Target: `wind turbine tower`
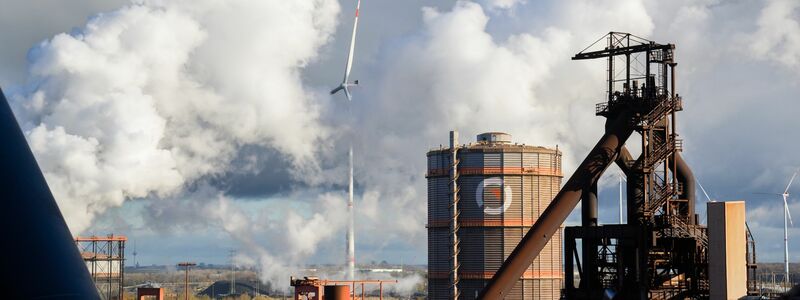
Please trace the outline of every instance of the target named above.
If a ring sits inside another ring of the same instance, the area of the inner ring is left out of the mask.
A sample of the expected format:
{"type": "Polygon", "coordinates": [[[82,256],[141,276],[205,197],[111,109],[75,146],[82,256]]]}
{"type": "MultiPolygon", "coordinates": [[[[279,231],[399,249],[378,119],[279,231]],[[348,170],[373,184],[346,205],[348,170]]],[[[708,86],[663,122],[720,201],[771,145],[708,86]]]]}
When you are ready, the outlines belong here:
{"type": "MultiPolygon", "coordinates": [[[[349,171],[348,175],[349,179],[348,192],[348,215],[349,221],[346,240],[346,260],[348,269],[347,272],[348,280],[353,280],[355,272],[355,258],[354,225],[353,182],[353,162],[352,133],[350,137],[348,156],[349,160],[349,171]]],[[[354,22],[350,45],[343,80],[341,84],[330,92],[332,96],[341,90],[343,90],[348,100],[348,110],[351,116],[351,110],[352,98],[349,87],[358,85],[358,80],[351,82],[349,80],[350,73],[354,56],[354,49],[356,38],[361,0],[357,0],[354,22]]]]}
{"type": "Polygon", "coordinates": [[[788,222],[793,224],[789,210],[788,203],[789,192],[788,191],[793,181],[797,175],[797,170],[791,178],[785,190],[781,195],[783,197],[784,211],[784,249],[785,253],[784,260],[784,266],[785,276],[784,280],[787,285],[789,284],[789,263],[788,240],[788,228],[787,219],[788,217],[788,222]]]}

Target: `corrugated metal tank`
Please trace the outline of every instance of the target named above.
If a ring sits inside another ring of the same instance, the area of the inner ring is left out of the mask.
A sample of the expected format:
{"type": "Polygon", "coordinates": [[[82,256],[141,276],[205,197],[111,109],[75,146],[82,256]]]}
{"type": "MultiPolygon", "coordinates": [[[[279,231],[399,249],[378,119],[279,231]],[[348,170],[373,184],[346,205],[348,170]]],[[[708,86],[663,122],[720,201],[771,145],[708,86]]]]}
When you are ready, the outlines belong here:
{"type": "MultiPolygon", "coordinates": [[[[486,284],[559,191],[563,175],[561,171],[561,154],[558,149],[512,144],[510,134],[492,132],[479,135],[476,143],[460,146],[458,150],[459,168],[459,232],[460,248],[459,259],[460,299],[475,299],[486,284]]],[[[449,261],[452,251],[449,227],[450,218],[449,207],[451,202],[449,181],[452,155],[449,148],[428,151],[428,299],[446,299],[450,298],[449,279],[449,261]]],[[[559,299],[563,282],[562,253],[562,235],[560,229],[520,280],[506,299],[559,299]]]]}

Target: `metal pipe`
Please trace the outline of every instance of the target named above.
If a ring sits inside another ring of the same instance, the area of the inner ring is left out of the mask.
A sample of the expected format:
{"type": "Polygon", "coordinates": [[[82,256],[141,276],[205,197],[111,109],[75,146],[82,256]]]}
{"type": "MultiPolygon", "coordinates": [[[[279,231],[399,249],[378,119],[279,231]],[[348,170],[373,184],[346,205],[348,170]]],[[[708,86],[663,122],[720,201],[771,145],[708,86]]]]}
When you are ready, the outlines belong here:
{"type": "Polygon", "coordinates": [[[695,221],[696,193],[696,189],[697,187],[695,178],[691,169],[689,166],[679,153],[675,153],[675,161],[668,164],[676,168],[671,170],[677,175],[677,180],[683,187],[683,191],[680,195],[680,199],[686,199],[687,201],[685,208],[680,211],[681,214],[689,217],[689,223],[694,225],[695,221]]]}
{"type": "Polygon", "coordinates": [[[451,299],[456,300],[459,298],[459,294],[458,285],[459,281],[458,274],[459,265],[458,260],[459,245],[458,230],[459,229],[458,220],[459,211],[458,206],[459,199],[458,194],[458,138],[459,136],[457,131],[450,131],[450,147],[452,156],[451,159],[451,174],[450,178],[451,182],[451,205],[450,212],[451,222],[450,227],[452,247],[452,252],[450,264],[450,269],[451,299]]]}
{"type": "Polygon", "coordinates": [[[614,120],[612,124],[603,136],[559,192],[495,274],[487,286],[481,292],[480,299],[503,299],[530,265],[579,202],[584,189],[596,183],[604,171],[615,159],[619,153],[622,146],[630,136],[633,130],[630,120],[633,114],[628,110],[624,110],[614,120]]]}
{"type": "MultiPolygon", "coordinates": [[[[676,96],[676,79],[675,68],[678,64],[673,62],[669,64],[671,77],[671,86],[670,93],[671,91],[670,99],[673,104],[673,108],[671,111],[671,130],[672,136],[667,135],[668,138],[677,138],[676,117],[676,112],[674,108],[675,102],[677,101],[676,96]]],[[[677,158],[678,152],[677,149],[673,152],[673,157],[676,158],[673,162],[672,167],[673,183],[676,183],[678,179],[676,169],[677,171],[677,158]]],[[[694,218],[694,215],[689,215],[690,219],[695,219],[694,218]]],[[[690,220],[690,223],[694,224],[694,220],[690,220]]]]}

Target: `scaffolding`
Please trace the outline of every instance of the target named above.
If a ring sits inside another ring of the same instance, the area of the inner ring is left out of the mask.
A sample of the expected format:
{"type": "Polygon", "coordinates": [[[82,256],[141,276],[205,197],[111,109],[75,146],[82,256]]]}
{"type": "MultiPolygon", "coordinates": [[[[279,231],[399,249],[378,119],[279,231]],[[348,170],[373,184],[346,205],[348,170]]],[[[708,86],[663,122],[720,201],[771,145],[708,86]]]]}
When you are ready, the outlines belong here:
{"type": "Polygon", "coordinates": [[[123,300],[124,262],[124,254],[125,244],[128,239],[124,236],[116,236],[112,234],[105,237],[92,236],[90,237],[77,237],[75,240],[82,257],[89,271],[99,293],[102,299],[107,300],[123,300]]]}

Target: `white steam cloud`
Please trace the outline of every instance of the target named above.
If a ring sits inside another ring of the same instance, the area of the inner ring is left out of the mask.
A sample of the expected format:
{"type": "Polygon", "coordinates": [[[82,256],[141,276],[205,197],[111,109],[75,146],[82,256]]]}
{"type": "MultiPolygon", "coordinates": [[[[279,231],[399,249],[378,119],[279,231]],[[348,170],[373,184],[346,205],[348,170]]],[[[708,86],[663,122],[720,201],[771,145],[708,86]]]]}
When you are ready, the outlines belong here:
{"type": "Polygon", "coordinates": [[[140,1],[113,12],[97,15],[78,33],[58,35],[32,50],[28,93],[15,96],[15,105],[29,131],[28,138],[73,233],[78,234],[88,227],[96,215],[121,204],[125,199],[152,196],[163,197],[181,190],[186,184],[204,176],[221,174],[229,170],[230,163],[244,144],[272,148],[291,161],[296,169],[317,169],[313,158],[316,148],[328,137],[328,130],[319,122],[320,108],[313,99],[317,93],[302,85],[300,71],[318,56],[318,49],[330,40],[339,10],[338,2],[331,0],[294,1],[236,0],[232,1],[140,1]]]}
{"type": "Polygon", "coordinates": [[[285,286],[289,275],[298,275],[305,264],[304,260],[316,252],[321,242],[330,240],[335,233],[344,227],[346,219],[341,217],[346,215],[345,207],[341,205],[346,199],[339,194],[326,193],[319,196],[310,212],[310,216],[301,215],[289,209],[276,213],[275,207],[249,214],[227,198],[220,196],[205,207],[205,215],[219,222],[225,232],[231,235],[243,248],[237,259],[238,264],[257,267],[261,281],[272,283],[273,288],[285,286]],[[266,237],[267,245],[258,242],[266,237]]]}

